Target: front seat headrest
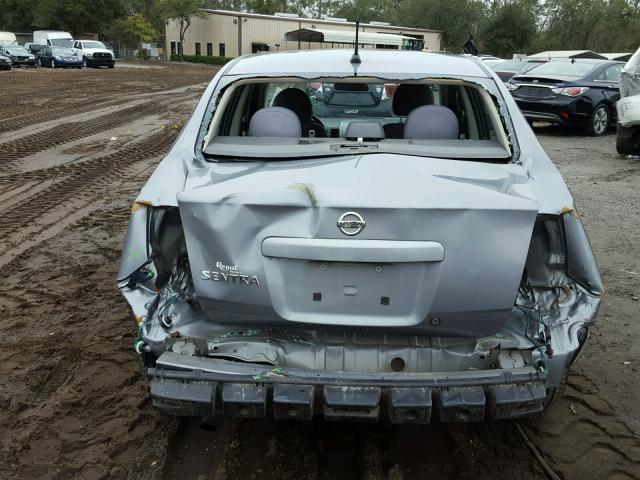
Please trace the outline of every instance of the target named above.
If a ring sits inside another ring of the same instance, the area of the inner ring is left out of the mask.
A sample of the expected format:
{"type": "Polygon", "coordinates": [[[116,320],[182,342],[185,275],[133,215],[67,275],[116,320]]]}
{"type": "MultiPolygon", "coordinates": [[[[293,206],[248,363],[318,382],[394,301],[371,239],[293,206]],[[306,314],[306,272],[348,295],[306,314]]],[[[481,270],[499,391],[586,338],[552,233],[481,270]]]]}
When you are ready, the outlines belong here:
{"type": "Polygon", "coordinates": [[[417,108],[410,113],[407,118],[404,129],[404,139],[457,139],[459,135],[459,122],[454,112],[446,106],[426,105],[417,108]]]}
{"type": "Polygon", "coordinates": [[[400,84],[393,95],[392,106],[393,113],[397,116],[408,116],[411,111],[421,106],[433,104],[434,103],[434,99],[432,91],[429,85],[419,84],[400,84]]]}
{"type": "Polygon", "coordinates": [[[301,123],[303,123],[311,121],[312,115],[312,105],[308,96],[301,90],[297,88],[286,88],[277,94],[273,102],[273,107],[283,107],[295,112],[301,123]]]}
{"type": "Polygon", "coordinates": [[[292,111],[286,108],[278,107],[266,107],[260,109],[254,113],[250,120],[248,132],[250,136],[259,137],[292,137],[296,138],[301,136],[301,124],[297,115],[292,111]]]}

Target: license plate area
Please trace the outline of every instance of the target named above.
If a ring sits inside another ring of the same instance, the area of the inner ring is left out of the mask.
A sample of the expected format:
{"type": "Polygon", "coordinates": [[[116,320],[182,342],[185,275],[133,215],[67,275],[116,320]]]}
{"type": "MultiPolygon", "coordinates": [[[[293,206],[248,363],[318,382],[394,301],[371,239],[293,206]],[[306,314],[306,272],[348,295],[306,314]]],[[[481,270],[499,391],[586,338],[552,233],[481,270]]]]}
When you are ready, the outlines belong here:
{"type": "Polygon", "coordinates": [[[307,295],[303,302],[310,309],[318,308],[322,311],[337,309],[345,313],[357,314],[365,309],[371,314],[385,314],[392,310],[399,311],[409,298],[406,294],[416,282],[419,277],[420,264],[357,263],[311,261],[304,263],[302,281],[307,295]],[[399,282],[405,283],[404,288],[399,288],[399,282]]]}
{"type": "Polygon", "coordinates": [[[428,312],[434,295],[440,269],[441,262],[372,263],[320,261],[280,258],[272,258],[267,261],[267,273],[269,289],[274,308],[279,315],[288,320],[313,323],[324,323],[344,325],[413,325],[419,323],[428,312]]]}

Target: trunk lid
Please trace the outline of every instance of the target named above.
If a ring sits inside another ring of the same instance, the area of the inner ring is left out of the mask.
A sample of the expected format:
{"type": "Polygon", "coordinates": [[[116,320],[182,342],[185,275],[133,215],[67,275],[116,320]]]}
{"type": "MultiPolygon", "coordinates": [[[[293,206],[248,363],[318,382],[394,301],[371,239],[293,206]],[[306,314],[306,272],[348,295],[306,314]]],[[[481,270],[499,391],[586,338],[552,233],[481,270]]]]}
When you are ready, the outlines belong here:
{"type": "Polygon", "coordinates": [[[518,175],[519,166],[390,155],[369,156],[211,167],[237,169],[227,180],[177,194],[198,301],[207,315],[216,322],[256,326],[310,324],[380,328],[437,335],[482,336],[498,331],[512,308],[524,266],[538,206],[525,177],[518,175]]]}
{"type": "Polygon", "coordinates": [[[551,89],[565,87],[567,83],[567,78],[544,76],[529,76],[524,75],[511,78],[511,83],[520,86],[511,92],[513,97],[534,100],[551,99],[555,98],[559,95],[551,89]]]}

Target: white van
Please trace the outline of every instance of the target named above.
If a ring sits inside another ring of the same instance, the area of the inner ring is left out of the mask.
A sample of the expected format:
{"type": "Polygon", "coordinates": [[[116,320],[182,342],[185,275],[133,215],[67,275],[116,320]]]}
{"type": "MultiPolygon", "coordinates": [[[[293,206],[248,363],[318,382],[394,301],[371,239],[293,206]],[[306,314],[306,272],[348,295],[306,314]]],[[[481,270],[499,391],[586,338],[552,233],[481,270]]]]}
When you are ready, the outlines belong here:
{"type": "Polygon", "coordinates": [[[6,32],[0,31],[0,45],[16,45],[18,44],[17,39],[15,34],[11,32],[6,32]]]}
{"type": "Polygon", "coordinates": [[[33,43],[37,45],[54,46],[73,48],[73,38],[71,34],[67,32],[44,30],[42,31],[33,31],[33,43]]]}

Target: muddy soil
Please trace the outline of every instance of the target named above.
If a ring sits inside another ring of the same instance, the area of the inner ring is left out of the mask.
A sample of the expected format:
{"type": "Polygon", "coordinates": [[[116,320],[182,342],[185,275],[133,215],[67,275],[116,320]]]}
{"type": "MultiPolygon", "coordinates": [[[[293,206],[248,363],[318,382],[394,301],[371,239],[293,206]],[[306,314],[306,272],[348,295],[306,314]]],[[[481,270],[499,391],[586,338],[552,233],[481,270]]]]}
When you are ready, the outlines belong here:
{"type": "MultiPolygon", "coordinates": [[[[319,420],[307,423],[260,421],[178,420],[155,413],[147,399],[147,387],[133,352],[133,323],[114,282],[131,204],[142,184],[170,146],[215,69],[197,66],[139,68],[135,65],[113,70],[52,71],[48,69],[1,72],[4,95],[0,99],[0,270],[0,324],[4,336],[0,356],[0,478],[287,479],[445,479],[546,478],[541,466],[524,444],[513,421],[458,425],[402,426],[330,423],[319,420]]],[[[556,128],[535,129],[572,190],[601,267],[607,291],[599,321],[584,352],[573,368],[566,394],[541,420],[521,423],[550,465],[564,479],[640,479],[640,320],[640,161],[615,155],[615,137],[589,138],[556,128]]]]}

